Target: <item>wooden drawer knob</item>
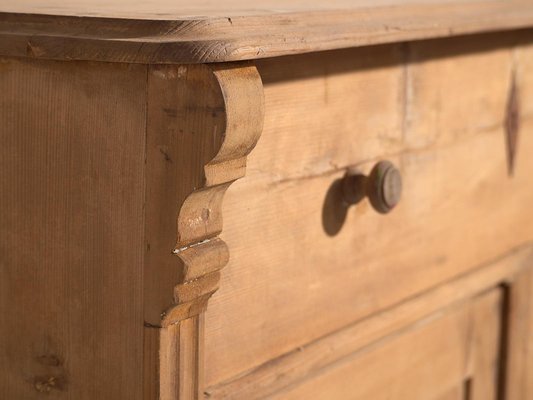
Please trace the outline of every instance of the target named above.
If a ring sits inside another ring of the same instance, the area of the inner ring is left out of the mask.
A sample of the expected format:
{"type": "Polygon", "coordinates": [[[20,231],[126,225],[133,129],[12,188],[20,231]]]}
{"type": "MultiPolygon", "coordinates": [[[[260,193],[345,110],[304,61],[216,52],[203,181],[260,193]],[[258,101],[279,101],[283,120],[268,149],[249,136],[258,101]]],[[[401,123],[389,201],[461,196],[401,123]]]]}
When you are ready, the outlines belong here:
{"type": "Polygon", "coordinates": [[[361,201],[364,197],[368,197],[371,204],[376,211],[384,214],[390,212],[400,201],[402,190],[402,180],[400,172],[390,161],[380,161],[374,167],[368,176],[366,176],[356,170],[349,170],[344,177],[342,187],[344,200],[349,204],[355,204],[361,201]]]}

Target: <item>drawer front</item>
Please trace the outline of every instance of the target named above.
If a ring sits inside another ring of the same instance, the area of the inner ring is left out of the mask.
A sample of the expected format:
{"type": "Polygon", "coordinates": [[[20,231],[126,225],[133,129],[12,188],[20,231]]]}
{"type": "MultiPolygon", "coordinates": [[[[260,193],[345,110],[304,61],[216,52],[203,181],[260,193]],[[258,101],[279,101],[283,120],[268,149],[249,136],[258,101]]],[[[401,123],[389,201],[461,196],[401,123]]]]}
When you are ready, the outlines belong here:
{"type": "Polygon", "coordinates": [[[533,134],[533,81],[526,73],[533,63],[533,47],[527,44],[533,36],[527,33],[463,38],[350,50],[262,61],[257,64],[265,86],[265,127],[260,141],[249,159],[246,178],[235,183],[227,192],[224,205],[225,228],[222,237],[229,244],[231,259],[223,274],[220,288],[211,301],[206,316],[206,384],[214,385],[253,368],[316,339],[472,269],[533,238],[533,188],[529,172],[533,170],[533,134]],[[404,183],[401,203],[388,215],[378,214],[366,200],[355,206],[345,207],[338,191],[347,168],[355,166],[367,174],[379,160],[388,159],[399,168],[404,183]],[[506,138],[509,116],[519,114],[520,124],[518,146],[511,175],[506,138]]]}
{"type": "Polygon", "coordinates": [[[492,400],[497,398],[498,383],[494,378],[498,376],[499,344],[501,298],[501,290],[496,289],[456,309],[450,310],[443,315],[426,321],[409,330],[363,350],[341,361],[302,383],[271,397],[278,400],[321,399],[384,400],[388,399],[403,400],[492,400]]]}

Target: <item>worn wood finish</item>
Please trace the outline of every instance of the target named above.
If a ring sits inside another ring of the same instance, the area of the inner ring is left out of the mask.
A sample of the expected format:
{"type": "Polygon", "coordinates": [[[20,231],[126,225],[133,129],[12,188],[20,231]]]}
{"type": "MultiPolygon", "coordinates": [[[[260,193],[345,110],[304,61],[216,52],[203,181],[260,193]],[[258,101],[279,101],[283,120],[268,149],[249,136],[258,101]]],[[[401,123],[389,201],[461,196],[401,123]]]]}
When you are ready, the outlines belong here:
{"type": "Polygon", "coordinates": [[[1,101],[0,219],[0,398],[192,400],[209,399],[374,399],[475,400],[528,399],[533,393],[529,376],[533,368],[531,301],[533,227],[531,172],[533,168],[533,77],[533,3],[520,0],[377,0],[340,0],[334,7],[323,2],[269,0],[257,7],[235,0],[214,7],[210,0],[188,5],[182,0],[147,3],[119,1],[98,5],[91,0],[53,1],[42,7],[33,0],[0,5],[0,55],[0,77],[1,101]],[[345,199],[342,180],[348,171],[370,176],[366,199],[345,199]],[[387,184],[384,174],[393,163],[399,170],[387,184]],[[249,158],[263,130],[262,141],[249,158]]]}
{"type": "Polygon", "coordinates": [[[3,314],[1,334],[3,349],[0,360],[2,398],[33,398],[44,394],[74,398],[200,398],[202,366],[203,318],[200,314],[218,285],[219,271],[228,261],[228,249],[218,237],[222,226],[221,199],[229,184],[244,174],[246,154],[253,148],[261,132],[263,107],[262,84],[255,68],[248,65],[145,67],[140,65],[42,62],[3,60],[1,83],[4,94],[2,111],[4,150],[2,184],[2,307],[10,311],[3,314]],[[31,258],[22,247],[32,242],[36,256],[31,258]],[[23,299],[38,299],[37,304],[23,299]]]}
{"type": "Polygon", "coordinates": [[[324,57],[312,55],[258,63],[265,85],[265,126],[261,141],[250,157],[247,178],[236,183],[227,194],[224,209],[226,227],[221,237],[228,243],[232,257],[222,277],[221,289],[212,300],[206,316],[206,380],[208,386],[217,385],[354,322],[464,273],[533,238],[532,190],[530,180],[533,160],[526,156],[533,146],[530,106],[532,87],[521,63],[531,58],[530,48],[510,36],[500,38],[460,40],[416,43],[408,45],[346,51],[324,57]],[[380,159],[388,159],[400,168],[405,183],[401,203],[386,217],[377,214],[367,203],[346,210],[339,196],[337,183],[352,164],[367,172],[380,159]],[[517,87],[526,103],[520,106],[521,132],[513,179],[508,176],[504,126],[512,69],[516,70],[517,87]],[[274,308],[277,318],[270,318],[274,308]]]}
{"type": "Polygon", "coordinates": [[[524,270],[517,278],[514,283],[508,286],[508,295],[507,314],[508,331],[506,335],[506,353],[503,362],[506,367],[506,373],[501,377],[504,379],[505,385],[503,392],[507,399],[529,399],[533,397],[533,382],[531,378],[533,374],[533,274],[532,270],[524,270]]]}
{"type": "Polygon", "coordinates": [[[485,373],[490,370],[494,376],[497,371],[497,359],[499,351],[498,337],[501,318],[501,289],[496,289],[457,308],[440,312],[426,320],[420,321],[417,325],[342,360],[300,384],[268,398],[285,400],[298,399],[328,399],[337,398],[357,400],[377,399],[424,400],[444,395],[449,395],[450,388],[465,386],[467,379],[471,385],[469,400],[490,400],[496,398],[496,382],[485,373]]]}
{"type": "MultiPolygon", "coordinates": [[[[265,84],[266,106],[265,133],[259,151],[254,152],[252,163],[281,181],[318,175],[375,158],[396,154],[405,149],[416,150],[438,145],[445,145],[480,132],[502,127],[506,111],[512,71],[515,67],[520,92],[531,92],[532,84],[527,69],[531,59],[531,53],[523,50],[520,58],[512,50],[516,45],[520,50],[533,40],[533,34],[504,34],[400,44],[257,61],[257,65],[265,84]],[[270,157],[282,153],[285,157],[270,157]],[[484,75],[477,73],[482,68],[484,75]]],[[[523,116],[533,115],[529,100],[531,96],[526,95],[520,105],[523,116]]]]}
{"type": "MultiPolygon", "coordinates": [[[[497,378],[504,367],[501,362],[502,350],[502,337],[504,330],[506,330],[504,313],[508,311],[504,307],[504,288],[500,287],[471,301],[467,339],[467,355],[465,377],[462,383],[465,398],[469,400],[499,400],[500,387],[505,383],[497,378]]],[[[446,335],[446,331],[441,334],[446,335]]]]}
{"type": "MultiPolygon", "coordinates": [[[[454,307],[467,302],[469,298],[480,294],[503,283],[508,286],[523,285],[521,277],[533,268],[533,248],[531,244],[527,244],[488,264],[479,266],[476,270],[421,294],[398,305],[332,333],[272,360],[253,370],[232,380],[206,389],[208,399],[224,399],[247,400],[267,398],[277,392],[282,392],[284,388],[313,376],[337,361],[409,327],[421,320],[429,318],[440,310],[454,307]]],[[[507,327],[511,331],[516,331],[516,340],[511,343],[523,343],[527,329],[515,329],[507,327]]],[[[513,352],[522,360],[521,348],[513,352]]],[[[521,374],[523,370],[521,365],[516,365],[516,371],[521,374]]],[[[463,393],[459,388],[451,393],[463,393]]]]}
{"type": "Polygon", "coordinates": [[[143,314],[142,274],[143,258],[143,211],[146,67],[115,64],[38,62],[27,60],[1,59],[0,64],[0,135],[2,144],[0,154],[0,399],[141,399],[143,388],[142,370],[143,314]]]}
{"type": "Polygon", "coordinates": [[[149,91],[147,169],[148,176],[146,229],[147,245],[145,272],[146,319],[152,324],[158,324],[162,316],[165,327],[197,313],[218,285],[218,270],[228,262],[227,246],[217,237],[222,228],[221,206],[224,193],[232,182],[244,175],[246,156],[256,144],[262,127],[263,99],[261,80],[254,67],[246,65],[227,66],[160,66],[151,68],[148,81],[149,91]],[[182,268],[176,268],[182,262],[182,268]]]}
{"type": "Polygon", "coordinates": [[[0,18],[0,54],[26,57],[152,63],[196,63],[236,61],[376,44],[530,27],[533,23],[533,3],[522,0],[437,1],[431,0],[407,1],[389,0],[374,2],[366,0],[337,2],[333,5],[316,0],[283,2],[272,0],[250,7],[249,3],[239,0],[224,2],[222,6],[211,1],[201,2],[192,6],[186,1],[130,2],[125,1],[96,3],[90,0],[67,2],[58,1],[44,3],[34,0],[20,1],[2,4],[0,18]]]}
{"type": "Polygon", "coordinates": [[[261,81],[255,67],[245,64],[207,66],[153,66],[149,68],[148,83],[147,167],[146,247],[144,280],[145,296],[145,322],[149,329],[160,330],[160,361],[158,366],[146,364],[147,369],[158,369],[160,377],[160,399],[199,398],[203,390],[201,381],[203,337],[203,312],[210,297],[218,288],[221,269],[226,265],[229,256],[226,244],[216,236],[222,231],[222,202],[224,194],[231,183],[244,175],[247,154],[253,149],[261,133],[263,117],[263,97],[261,81]]]}
{"type": "Polygon", "coordinates": [[[204,332],[203,327],[203,315],[200,314],[189,318],[165,328],[161,329],[160,336],[160,391],[158,399],[198,399],[203,397],[203,382],[202,378],[203,366],[203,360],[202,345],[204,332]]]}

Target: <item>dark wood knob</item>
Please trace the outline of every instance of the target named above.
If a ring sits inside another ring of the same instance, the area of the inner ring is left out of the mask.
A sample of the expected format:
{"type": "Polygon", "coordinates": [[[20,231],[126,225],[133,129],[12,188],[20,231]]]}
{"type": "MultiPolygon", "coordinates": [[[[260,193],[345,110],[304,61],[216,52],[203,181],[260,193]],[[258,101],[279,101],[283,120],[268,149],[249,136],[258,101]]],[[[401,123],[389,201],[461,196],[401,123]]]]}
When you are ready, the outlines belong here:
{"type": "Polygon", "coordinates": [[[355,204],[367,197],[375,210],[384,214],[390,212],[400,201],[402,190],[402,180],[400,172],[390,161],[380,161],[374,167],[368,176],[366,176],[356,170],[349,170],[346,174],[343,181],[343,196],[345,201],[349,204],[355,204]]]}

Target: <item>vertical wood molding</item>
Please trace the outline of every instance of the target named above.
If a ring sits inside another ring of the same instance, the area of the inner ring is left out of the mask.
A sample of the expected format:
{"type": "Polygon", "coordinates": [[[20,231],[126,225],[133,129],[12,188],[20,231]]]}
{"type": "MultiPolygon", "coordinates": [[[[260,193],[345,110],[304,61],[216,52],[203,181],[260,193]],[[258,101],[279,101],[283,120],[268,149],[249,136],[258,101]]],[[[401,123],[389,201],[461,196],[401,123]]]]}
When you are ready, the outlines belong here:
{"type": "MultiPolygon", "coordinates": [[[[233,181],[245,175],[246,157],[258,141],[262,129],[264,106],[262,82],[256,68],[250,63],[203,65],[155,65],[150,67],[148,74],[148,105],[146,179],[146,244],[144,281],[146,337],[153,337],[153,330],[159,331],[159,365],[154,365],[153,357],[145,354],[145,369],[156,373],[145,372],[146,376],[159,376],[159,393],[152,393],[152,397],[167,400],[199,399],[202,395],[202,381],[203,313],[211,296],[218,288],[220,271],[230,259],[227,245],[218,236],[222,230],[222,203],[225,192],[233,181]]],[[[152,343],[144,351],[154,351],[152,343]]]]}
{"type": "Polygon", "coordinates": [[[533,383],[531,379],[533,371],[533,268],[525,268],[516,275],[514,280],[508,285],[508,303],[505,310],[507,319],[506,336],[504,345],[506,352],[504,362],[505,371],[503,376],[504,382],[502,397],[506,399],[530,399],[533,395],[533,383]]]}

